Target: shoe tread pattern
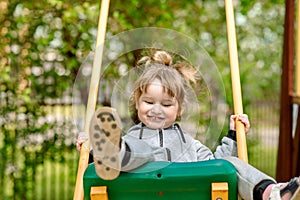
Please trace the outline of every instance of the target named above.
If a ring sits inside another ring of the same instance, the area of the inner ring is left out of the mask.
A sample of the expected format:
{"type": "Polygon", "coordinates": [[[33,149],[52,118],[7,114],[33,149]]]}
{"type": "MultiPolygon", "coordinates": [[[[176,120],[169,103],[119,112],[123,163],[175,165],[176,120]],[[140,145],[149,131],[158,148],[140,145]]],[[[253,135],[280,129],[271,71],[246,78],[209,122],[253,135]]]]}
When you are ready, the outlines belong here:
{"type": "Polygon", "coordinates": [[[92,117],[90,125],[90,131],[89,129],[91,143],[94,153],[94,161],[96,172],[98,176],[105,180],[111,180],[117,178],[120,172],[119,149],[121,130],[120,128],[121,122],[119,117],[114,108],[106,107],[102,107],[97,109],[92,117]]]}

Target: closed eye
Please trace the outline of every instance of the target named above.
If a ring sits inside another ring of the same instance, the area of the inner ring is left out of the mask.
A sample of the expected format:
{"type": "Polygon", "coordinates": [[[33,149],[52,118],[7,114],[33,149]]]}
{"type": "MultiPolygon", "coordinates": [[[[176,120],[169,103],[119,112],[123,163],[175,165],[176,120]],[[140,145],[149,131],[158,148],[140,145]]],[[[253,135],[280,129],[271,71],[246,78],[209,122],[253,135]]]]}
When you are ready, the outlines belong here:
{"type": "Polygon", "coordinates": [[[173,103],[168,101],[166,102],[162,102],[162,106],[167,107],[169,107],[173,105],[173,103]]]}
{"type": "Polygon", "coordinates": [[[151,101],[144,100],[145,103],[153,105],[152,104],[154,103],[151,101]]]}

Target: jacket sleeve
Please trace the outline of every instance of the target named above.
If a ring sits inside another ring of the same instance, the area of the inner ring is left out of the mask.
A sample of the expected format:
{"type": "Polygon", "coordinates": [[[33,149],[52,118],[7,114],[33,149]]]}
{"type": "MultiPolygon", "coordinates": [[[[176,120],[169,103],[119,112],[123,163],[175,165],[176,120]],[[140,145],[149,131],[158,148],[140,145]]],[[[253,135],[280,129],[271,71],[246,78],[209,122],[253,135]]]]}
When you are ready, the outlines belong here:
{"type": "Polygon", "coordinates": [[[231,156],[237,157],[237,147],[235,131],[231,130],[229,132],[228,130],[228,135],[222,138],[221,143],[221,145],[219,145],[214,153],[214,157],[217,158],[217,159],[226,157],[231,156]]]}
{"type": "Polygon", "coordinates": [[[230,156],[237,156],[237,146],[236,142],[235,131],[230,130],[227,135],[223,139],[222,137],[221,144],[215,149],[217,150],[213,153],[207,146],[203,145],[200,141],[196,140],[194,140],[194,145],[193,143],[194,151],[196,151],[197,157],[197,161],[203,161],[207,160],[218,159],[230,156]]]}
{"type": "Polygon", "coordinates": [[[202,161],[215,159],[214,155],[210,149],[206,146],[201,143],[202,142],[197,141],[195,145],[197,154],[197,161],[202,161]]]}

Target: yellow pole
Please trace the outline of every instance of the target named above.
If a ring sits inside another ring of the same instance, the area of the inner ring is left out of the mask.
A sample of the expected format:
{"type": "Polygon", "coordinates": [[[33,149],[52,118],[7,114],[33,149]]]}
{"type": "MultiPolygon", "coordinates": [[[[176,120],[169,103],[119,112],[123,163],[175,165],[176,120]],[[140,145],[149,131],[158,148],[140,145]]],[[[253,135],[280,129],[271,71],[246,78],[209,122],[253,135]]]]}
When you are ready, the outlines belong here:
{"type": "MultiPolygon", "coordinates": [[[[236,38],[235,24],[233,7],[232,0],[225,0],[226,17],[229,52],[230,62],[231,75],[232,87],[233,97],[234,109],[234,113],[237,114],[243,114],[242,98],[241,91],[240,78],[239,69],[238,56],[236,38]]],[[[237,121],[236,124],[237,137],[238,151],[238,157],[246,162],[248,162],[247,148],[246,140],[245,131],[244,125],[239,121],[237,121]]]]}
{"type": "MultiPolygon", "coordinates": [[[[99,84],[100,75],[101,71],[104,44],[109,7],[109,0],[101,0],[101,7],[100,11],[98,27],[97,38],[92,70],[91,79],[89,90],[89,94],[88,98],[86,114],[85,118],[84,131],[87,134],[89,130],[89,126],[90,122],[92,116],[95,111],[97,100],[99,84]]],[[[83,178],[84,172],[88,164],[89,153],[90,149],[90,144],[89,140],[83,144],[80,153],[76,182],[73,200],[82,200],[84,196],[83,189],[83,178]]]]}

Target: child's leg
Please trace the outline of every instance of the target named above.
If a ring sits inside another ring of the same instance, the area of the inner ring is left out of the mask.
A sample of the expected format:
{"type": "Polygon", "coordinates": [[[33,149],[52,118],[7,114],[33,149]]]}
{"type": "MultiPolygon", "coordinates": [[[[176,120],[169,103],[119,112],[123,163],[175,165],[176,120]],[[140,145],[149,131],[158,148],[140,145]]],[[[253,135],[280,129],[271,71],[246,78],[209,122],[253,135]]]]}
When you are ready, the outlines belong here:
{"type": "Polygon", "coordinates": [[[92,146],[95,166],[96,172],[102,179],[109,180],[116,178],[120,172],[120,162],[119,153],[120,147],[121,125],[121,121],[115,109],[108,107],[101,107],[97,109],[91,119],[89,132],[90,136],[90,142],[92,146]]]}
{"type": "Polygon", "coordinates": [[[241,197],[246,200],[251,200],[253,199],[258,200],[263,199],[275,200],[280,199],[284,200],[289,199],[296,200],[300,192],[299,185],[299,177],[292,179],[289,183],[285,184],[276,184],[275,180],[252,166],[241,160],[235,157],[228,157],[224,159],[232,163],[235,167],[237,171],[238,181],[238,190],[241,197]]]}
{"type": "Polygon", "coordinates": [[[254,199],[253,194],[255,186],[265,181],[269,181],[270,183],[276,183],[276,181],[271,177],[265,174],[252,166],[241,160],[235,157],[228,157],[224,159],[232,163],[236,169],[238,178],[238,190],[241,197],[246,200],[250,200],[254,199]]]}

